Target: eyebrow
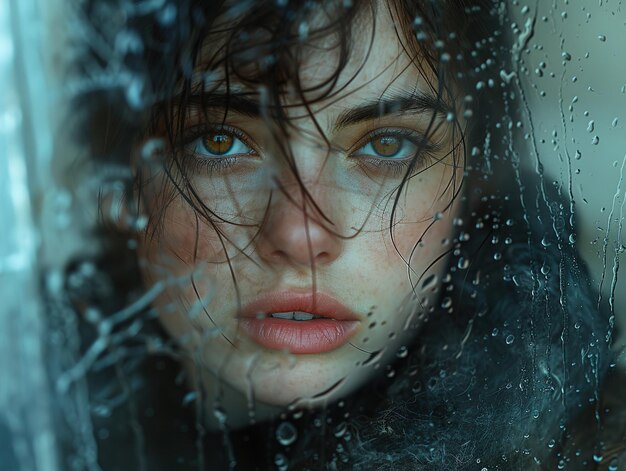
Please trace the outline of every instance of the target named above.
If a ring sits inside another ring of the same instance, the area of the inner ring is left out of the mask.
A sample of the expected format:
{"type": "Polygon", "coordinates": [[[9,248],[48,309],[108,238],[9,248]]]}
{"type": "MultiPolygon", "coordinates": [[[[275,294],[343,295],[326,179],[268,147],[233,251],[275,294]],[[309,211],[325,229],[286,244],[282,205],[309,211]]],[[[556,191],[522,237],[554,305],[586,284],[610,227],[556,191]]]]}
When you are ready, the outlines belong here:
{"type": "Polygon", "coordinates": [[[238,94],[210,93],[193,94],[189,98],[189,103],[204,108],[224,109],[228,112],[232,112],[253,118],[258,118],[263,115],[261,102],[255,98],[252,98],[253,94],[248,95],[238,94]]]}
{"type": "Polygon", "coordinates": [[[389,115],[411,112],[419,113],[430,112],[436,116],[443,117],[447,115],[449,108],[441,98],[419,91],[405,92],[407,91],[399,91],[378,100],[372,100],[353,108],[348,109],[342,112],[337,119],[335,125],[336,130],[355,124],[380,118],[389,115]]]}
{"type": "MultiPolygon", "coordinates": [[[[385,116],[409,112],[420,113],[428,112],[433,113],[437,117],[445,117],[450,109],[442,99],[421,91],[397,91],[380,99],[367,101],[361,105],[347,109],[340,113],[334,124],[335,131],[346,127],[363,122],[381,118],[385,116]]],[[[207,108],[223,109],[227,112],[231,112],[252,118],[259,118],[267,114],[263,110],[264,106],[255,93],[245,94],[203,93],[189,96],[190,104],[207,108]]]]}

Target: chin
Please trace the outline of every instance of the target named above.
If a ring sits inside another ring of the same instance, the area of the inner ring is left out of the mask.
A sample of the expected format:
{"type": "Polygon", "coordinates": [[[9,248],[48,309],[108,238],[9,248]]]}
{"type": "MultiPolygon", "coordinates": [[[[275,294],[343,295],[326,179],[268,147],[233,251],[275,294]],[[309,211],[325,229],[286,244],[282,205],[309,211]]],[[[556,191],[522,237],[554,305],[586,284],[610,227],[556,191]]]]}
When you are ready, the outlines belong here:
{"type": "MultiPolygon", "coordinates": [[[[366,378],[357,378],[352,361],[343,361],[331,358],[324,358],[320,355],[290,355],[278,364],[269,362],[264,365],[260,365],[256,373],[251,375],[254,396],[256,400],[267,405],[281,407],[310,408],[320,406],[334,402],[347,395],[359,385],[366,378]]],[[[247,388],[244,383],[242,387],[247,388]]]]}

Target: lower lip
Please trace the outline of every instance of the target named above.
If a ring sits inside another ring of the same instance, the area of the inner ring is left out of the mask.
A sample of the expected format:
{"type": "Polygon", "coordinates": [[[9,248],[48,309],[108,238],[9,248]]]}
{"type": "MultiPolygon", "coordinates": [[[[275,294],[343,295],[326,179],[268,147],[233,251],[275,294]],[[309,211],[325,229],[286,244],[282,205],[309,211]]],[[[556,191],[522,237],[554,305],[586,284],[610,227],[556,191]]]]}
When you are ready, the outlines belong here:
{"type": "Polygon", "coordinates": [[[324,318],[315,319],[307,321],[300,321],[271,318],[256,319],[252,318],[240,319],[240,326],[249,337],[265,348],[279,350],[286,350],[294,354],[315,354],[331,351],[345,344],[358,328],[359,321],[342,321],[324,318]]]}

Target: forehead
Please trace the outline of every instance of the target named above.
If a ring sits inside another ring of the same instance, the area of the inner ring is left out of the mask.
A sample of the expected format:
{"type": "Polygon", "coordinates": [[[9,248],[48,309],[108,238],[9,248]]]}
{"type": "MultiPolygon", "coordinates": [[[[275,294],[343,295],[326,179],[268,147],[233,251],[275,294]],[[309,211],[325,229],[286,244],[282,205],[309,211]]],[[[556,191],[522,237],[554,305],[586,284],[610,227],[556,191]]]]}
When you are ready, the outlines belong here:
{"type": "MultiPolygon", "coordinates": [[[[400,89],[408,91],[427,88],[430,81],[418,67],[419,57],[413,57],[413,48],[409,47],[405,33],[386,7],[377,8],[375,19],[365,16],[356,23],[350,43],[350,49],[347,63],[339,72],[334,88],[339,96],[343,95],[342,91],[355,99],[370,99],[375,95],[383,95],[391,89],[400,89]]],[[[319,49],[310,48],[300,70],[299,75],[306,89],[313,89],[321,88],[323,83],[337,71],[341,56],[337,49],[326,52],[319,49]]]]}
{"type": "Polygon", "coordinates": [[[422,58],[416,45],[408,43],[413,34],[406,34],[399,18],[394,18],[384,2],[374,2],[374,9],[363,8],[356,17],[346,19],[351,27],[347,35],[344,30],[331,26],[342,18],[329,19],[326,14],[310,15],[299,27],[300,40],[280,50],[265,44],[269,34],[265,29],[245,31],[243,40],[228,44],[213,37],[205,40],[201,54],[195,84],[204,88],[203,92],[224,92],[254,96],[262,95],[268,91],[279,94],[281,103],[295,105],[304,104],[319,106],[345,99],[359,101],[382,97],[393,89],[407,92],[435,90],[433,77],[428,75],[421,63],[422,58]]]}

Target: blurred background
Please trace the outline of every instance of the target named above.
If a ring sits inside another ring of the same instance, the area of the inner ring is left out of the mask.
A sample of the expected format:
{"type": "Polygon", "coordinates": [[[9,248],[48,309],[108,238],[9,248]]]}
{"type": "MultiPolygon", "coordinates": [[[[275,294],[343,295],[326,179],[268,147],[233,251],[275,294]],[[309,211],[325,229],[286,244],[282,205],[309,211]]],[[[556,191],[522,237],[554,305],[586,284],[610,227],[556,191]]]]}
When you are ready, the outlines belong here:
{"type": "MultiPolygon", "coordinates": [[[[521,54],[524,72],[521,77],[528,104],[528,113],[534,126],[528,130],[531,150],[535,144],[540,162],[545,166],[546,183],[558,186],[562,194],[569,195],[574,205],[578,231],[576,243],[590,269],[594,284],[601,289],[603,303],[612,303],[618,328],[615,349],[623,347],[626,342],[626,287],[624,268],[626,261],[625,193],[626,188],[626,5],[617,0],[573,0],[543,1],[532,2],[512,2],[512,28],[518,27],[522,36],[531,27],[527,50],[521,54]]],[[[529,163],[534,166],[538,155],[528,155],[529,163]]]]}

